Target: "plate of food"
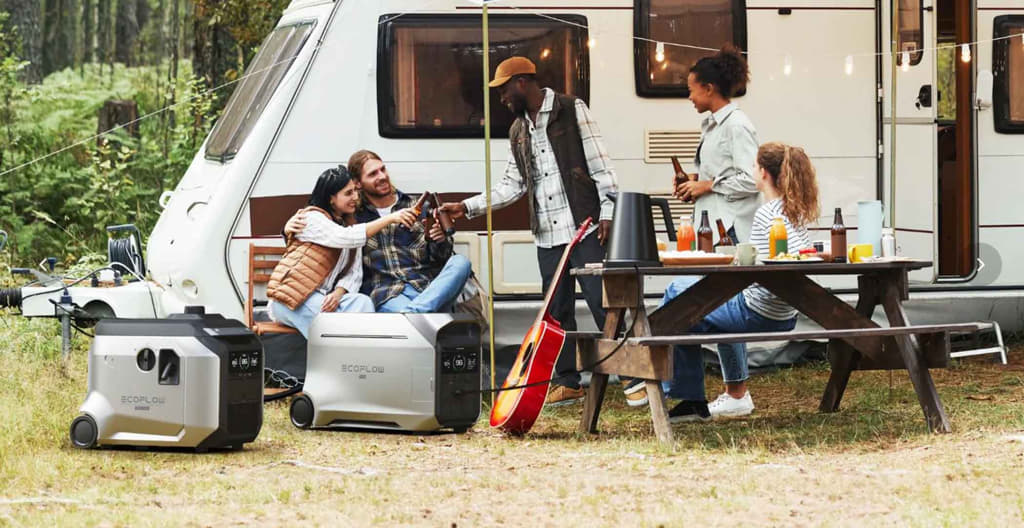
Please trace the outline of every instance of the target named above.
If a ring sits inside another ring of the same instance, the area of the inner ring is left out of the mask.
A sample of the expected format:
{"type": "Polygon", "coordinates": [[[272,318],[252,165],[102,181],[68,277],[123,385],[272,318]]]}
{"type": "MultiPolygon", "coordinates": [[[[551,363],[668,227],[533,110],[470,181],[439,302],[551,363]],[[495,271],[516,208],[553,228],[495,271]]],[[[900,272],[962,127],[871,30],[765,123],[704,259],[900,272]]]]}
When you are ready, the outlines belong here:
{"type": "Polygon", "coordinates": [[[699,251],[659,251],[659,258],[664,266],[689,266],[712,265],[728,265],[733,263],[734,255],[715,253],[710,253],[699,251]]]}
{"type": "Polygon", "coordinates": [[[767,264],[783,264],[806,263],[820,263],[826,261],[818,255],[817,251],[812,248],[809,248],[794,254],[780,254],[771,259],[764,259],[763,262],[767,264]]]}

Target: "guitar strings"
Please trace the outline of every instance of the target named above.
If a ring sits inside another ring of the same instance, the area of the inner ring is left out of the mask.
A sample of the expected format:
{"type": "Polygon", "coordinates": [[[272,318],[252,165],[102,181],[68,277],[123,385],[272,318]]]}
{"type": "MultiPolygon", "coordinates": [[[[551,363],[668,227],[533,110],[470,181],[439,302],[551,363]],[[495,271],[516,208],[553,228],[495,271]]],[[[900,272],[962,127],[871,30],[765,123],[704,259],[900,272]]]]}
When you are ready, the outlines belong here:
{"type": "MultiPolygon", "coordinates": [[[[548,384],[553,381],[563,379],[571,375],[589,371],[605,362],[617,353],[633,335],[638,318],[637,314],[634,310],[633,317],[630,327],[614,349],[602,358],[592,364],[573,372],[552,377],[548,379],[527,384],[506,387],[465,391],[456,390],[453,395],[457,396],[472,394],[490,394],[522,389],[548,384]]],[[[638,286],[637,307],[641,306],[643,302],[643,288],[638,286]]],[[[638,266],[634,266],[634,270],[639,274],[638,266]]]]}

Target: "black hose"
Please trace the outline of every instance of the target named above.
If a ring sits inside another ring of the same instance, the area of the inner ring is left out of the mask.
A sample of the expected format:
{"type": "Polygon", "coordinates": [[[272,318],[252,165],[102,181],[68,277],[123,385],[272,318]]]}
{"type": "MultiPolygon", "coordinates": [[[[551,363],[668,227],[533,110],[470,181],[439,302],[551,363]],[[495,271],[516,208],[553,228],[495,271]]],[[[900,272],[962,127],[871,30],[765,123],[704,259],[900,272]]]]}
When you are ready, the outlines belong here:
{"type": "Polygon", "coordinates": [[[139,253],[135,240],[132,238],[124,238],[120,239],[108,239],[108,258],[111,264],[118,263],[134,272],[137,276],[145,276],[146,272],[143,258],[139,253]]]}
{"type": "Polygon", "coordinates": [[[0,289],[0,308],[20,308],[22,303],[22,290],[19,288],[10,288],[8,289],[0,289]]]}
{"type": "Polygon", "coordinates": [[[300,383],[294,387],[284,391],[274,394],[268,395],[264,395],[263,399],[264,403],[286,398],[293,395],[297,394],[303,390],[303,384],[300,383]]]}

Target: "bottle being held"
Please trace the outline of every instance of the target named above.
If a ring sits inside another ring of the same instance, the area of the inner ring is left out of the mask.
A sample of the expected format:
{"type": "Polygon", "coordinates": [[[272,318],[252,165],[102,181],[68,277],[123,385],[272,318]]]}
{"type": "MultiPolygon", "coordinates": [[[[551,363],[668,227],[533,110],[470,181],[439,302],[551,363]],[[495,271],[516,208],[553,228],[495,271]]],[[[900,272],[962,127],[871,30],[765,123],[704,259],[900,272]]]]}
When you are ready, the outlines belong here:
{"type": "Polygon", "coordinates": [[[728,234],[721,219],[716,219],[717,228],[719,233],[719,240],[715,247],[729,246],[733,246],[735,245],[732,239],[728,234]]]}
{"type": "Polygon", "coordinates": [[[788,253],[788,237],[784,222],[781,217],[776,217],[773,221],[769,233],[769,258],[774,258],[778,255],[784,255],[788,253]]]}
{"type": "Polygon", "coordinates": [[[700,227],[697,232],[697,242],[698,250],[707,253],[712,253],[714,247],[713,236],[713,232],[710,226],[708,212],[706,211],[702,211],[700,227]]]}
{"type": "Polygon", "coordinates": [[[677,229],[677,251],[691,251],[696,249],[696,237],[692,221],[689,217],[683,216],[679,220],[679,226],[677,229]]]}
{"type": "Polygon", "coordinates": [[[831,229],[831,247],[833,262],[838,263],[845,263],[847,260],[846,250],[847,246],[846,229],[843,223],[841,208],[837,207],[835,210],[834,223],[831,229]]]}
{"type": "MultiPolygon", "coordinates": [[[[683,169],[677,157],[675,155],[670,157],[674,171],[674,187],[689,181],[696,181],[696,178],[692,175],[687,174],[683,169]]],[[[682,200],[686,203],[693,203],[693,200],[682,200]]]]}

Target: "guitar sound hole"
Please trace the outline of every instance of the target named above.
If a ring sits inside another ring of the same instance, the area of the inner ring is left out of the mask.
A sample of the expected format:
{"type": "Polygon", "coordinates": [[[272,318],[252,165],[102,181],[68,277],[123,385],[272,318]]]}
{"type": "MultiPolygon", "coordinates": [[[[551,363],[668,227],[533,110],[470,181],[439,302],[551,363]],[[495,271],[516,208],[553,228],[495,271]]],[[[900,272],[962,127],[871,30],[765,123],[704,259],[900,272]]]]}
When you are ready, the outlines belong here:
{"type": "Polygon", "coordinates": [[[520,378],[526,375],[527,369],[532,359],[533,351],[533,347],[532,342],[523,355],[518,376],[520,378]]]}

